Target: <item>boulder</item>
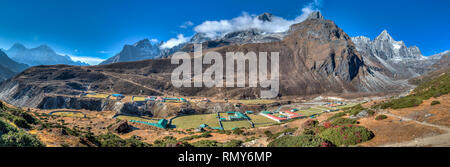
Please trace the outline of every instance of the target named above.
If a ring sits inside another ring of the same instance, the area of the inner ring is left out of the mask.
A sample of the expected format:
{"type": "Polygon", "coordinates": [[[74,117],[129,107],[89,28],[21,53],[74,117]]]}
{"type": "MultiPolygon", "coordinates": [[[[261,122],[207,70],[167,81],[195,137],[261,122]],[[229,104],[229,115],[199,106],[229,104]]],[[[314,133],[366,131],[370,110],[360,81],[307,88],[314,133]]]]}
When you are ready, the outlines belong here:
{"type": "Polygon", "coordinates": [[[132,126],[128,124],[128,122],[124,120],[121,121],[113,125],[108,129],[109,131],[121,134],[128,133],[132,131],[132,126]]]}
{"type": "Polygon", "coordinates": [[[369,114],[367,110],[364,110],[360,112],[355,116],[358,118],[364,118],[369,117],[369,114]]]}

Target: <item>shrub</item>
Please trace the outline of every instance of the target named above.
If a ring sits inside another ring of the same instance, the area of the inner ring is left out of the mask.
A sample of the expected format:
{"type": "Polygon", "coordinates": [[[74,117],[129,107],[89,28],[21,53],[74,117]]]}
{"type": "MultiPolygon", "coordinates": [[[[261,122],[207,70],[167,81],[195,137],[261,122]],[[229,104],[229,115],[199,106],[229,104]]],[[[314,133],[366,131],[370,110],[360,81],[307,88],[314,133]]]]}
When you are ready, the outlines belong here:
{"type": "Polygon", "coordinates": [[[366,108],[364,108],[359,104],[360,105],[356,105],[356,106],[345,109],[343,110],[350,115],[354,115],[353,116],[358,114],[360,112],[364,110],[366,108]]]}
{"type": "Polygon", "coordinates": [[[374,119],[379,120],[383,120],[389,118],[385,115],[379,115],[374,119]]]}
{"type": "Polygon", "coordinates": [[[266,137],[271,138],[273,134],[271,131],[266,130],[264,133],[266,136],[266,137]]]}
{"type": "Polygon", "coordinates": [[[442,95],[450,93],[450,73],[446,73],[446,74],[432,80],[428,81],[422,83],[414,89],[413,94],[386,102],[374,105],[373,108],[379,108],[384,109],[388,108],[397,109],[404,108],[413,107],[417,106],[421,104],[423,100],[427,100],[431,98],[432,97],[438,97],[442,95]]]}
{"type": "Polygon", "coordinates": [[[311,129],[304,129],[303,134],[304,135],[315,135],[315,131],[311,129]]]}
{"type": "MultiPolygon", "coordinates": [[[[212,132],[205,132],[200,135],[197,135],[187,136],[180,139],[179,141],[188,141],[199,138],[208,138],[213,136],[210,134],[212,132]]],[[[177,139],[172,139],[174,140],[175,140],[177,139]]],[[[169,138],[171,139],[173,138],[169,138]]]]}
{"type": "Polygon", "coordinates": [[[209,132],[206,132],[202,133],[202,134],[197,137],[199,138],[207,138],[212,137],[211,133],[209,132]]]}
{"type": "Polygon", "coordinates": [[[306,128],[310,129],[315,127],[320,123],[316,120],[314,120],[310,119],[306,121],[303,125],[304,128],[306,128]]]}
{"type": "Polygon", "coordinates": [[[150,147],[151,145],[140,141],[134,136],[128,139],[123,139],[116,135],[111,133],[95,136],[91,133],[88,132],[84,137],[85,138],[93,143],[98,146],[103,147],[150,147]]]}
{"type": "Polygon", "coordinates": [[[350,125],[340,125],[342,126],[337,126],[325,130],[319,134],[320,137],[328,141],[329,141],[338,146],[346,146],[353,145],[367,141],[373,138],[375,136],[372,132],[365,128],[360,126],[350,125]]]}
{"type": "Polygon", "coordinates": [[[333,126],[342,125],[354,124],[358,124],[358,121],[354,119],[344,118],[336,118],[336,119],[331,122],[331,123],[333,126]]]}
{"type": "Polygon", "coordinates": [[[432,101],[431,104],[432,106],[435,105],[441,104],[440,101],[432,101]]]}
{"type": "Polygon", "coordinates": [[[223,143],[218,142],[213,140],[203,140],[196,142],[192,143],[192,146],[197,147],[237,147],[241,146],[243,142],[239,140],[233,140],[223,143]]]}
{"type": "Polygon", "coordinates": [[[283,134],[288,133],[292,133],[296,131],[298,129],[296,128],[289,128],[285,129],[282,131],[272,135],[267,139],[269,140],[273,140],[282,135],[283,134]]]}
{"type": "Polygon", "coordinates": [[[17,126],[21,128],[28,129],[32,128],[31,127],[27,122],[26,120],[22,118],[17,117],[13,119],[13,123],[17,126]]]}
{"type": "Polygon", "coordinates": [[[237,128],[233,130],[233,134],[238,135],[242,135],[244,132],[242,129],[238,128],[237,128]]]}
{"type": "Polygon", "coordinates": [[[302,135],[300,136],[284,136],[273,141],[268,144],[268,147],[319,147],[323,145],[321,144],[327,142],[327,141],[317,136],[311,135],[302,135]]]}
{"type": "Polygon", "coordinates": [[[16,132],[17,130],[12,126],[7,123],[2,121],[1,119],[0,121],[0,136],[7,133],[11,131],[16,132]]]}
{"type": "Polygon", "coordinates": [[[375,115],[375,111],[374,111],[370,109],[368,111],[369,116],[371,116],[375,115]]]}
{"type": "Polygon", "coordinates": [[[390,108],[395,109],[407,108],[411,107],[420,106],[418,105],[422,104],[422,99],[412,96],[407,97],[403,98],[392,100],[391,104],[392,103],[390,108]]]}
{"type": "Polygon", "coordinates": [[[198,141],[191,144],[195,147],[218,147],[220,145],[219,142],[212,140],[200,140],[202,141],[198,141]]]}
{"type": "Polygon", "coordinates": [[[242,145],[243,141],[239,140],[233,140],[226,142],[222,144],[222,147],[240,147],[242,145]]]}
{"type": "Polygon", "coordinates": [[[0,142],[0,147],[44,147],[44,144],[41,143],[36,137],[36,136],[29,134],[21,130],[17,132],[10,131],[6,134],[1,135],[0,142]]]}
{"type": "Polygon", "coordinates": [[[323,125],[325,128],[329,128],[332,127],[332,123],[328,122],[324,122],[323,125]]]}
{"type": "Polygon", "coordinates": [[[337,118],[347,115],[347,113],[345,112],[339,112],[341,113],[337,113],[327,119],[327,121],[330,121],[337,118]]]}
{"type": "Polygon", "coordinates": [[[325,141],[327,142],[322,142],[320,147],[334,147],[334,146],[331,142],[325,141]]]}

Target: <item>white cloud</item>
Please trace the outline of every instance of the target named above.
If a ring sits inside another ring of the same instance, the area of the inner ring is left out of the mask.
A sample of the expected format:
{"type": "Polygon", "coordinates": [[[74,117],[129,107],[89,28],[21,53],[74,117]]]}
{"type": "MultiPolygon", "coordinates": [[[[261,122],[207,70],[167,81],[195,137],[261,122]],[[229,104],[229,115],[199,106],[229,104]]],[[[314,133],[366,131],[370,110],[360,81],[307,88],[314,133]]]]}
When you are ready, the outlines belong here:
{"type": "Polygon", "coordinates": [[[198,33],[204,33],[207,37],[214,38],[219,37],[228,33],[232,32],[245,30],[254,28],[259,29],[263,31],[273,33],[284,32],[288,30],[291,25],[302,22],[313,12],[319,10],[316,8],[320,7],[320,0],[315,0],[301,9],[302,13],[293,20],[289,20],[279,17],[273,16],[272,21],[270,22],[264,22],[258,19],[256,15],[250,15],[244,12],[241,16],[236,17],[230,20],[210,21],[206,21],[199,25],[193,29],[198,33]]]}
{"type": "Polygon", "coordinates": [[[185,29],[194,25],[193,22],[189,21],[187,21],[178,27],[185,29]]]}
{"type": "Polygon", "coordinates": [[[98,53],[105,54],[107,54],[111,52],[109,51],[98,51],[98,53]]]}
{"type": "Polygon", "coordinates": [[[150,39],[150,42],[156,43],[160,40],[157,39],[150,39]]]}
{"type": "Polygon", "coordinates": [[[78,61],[89,64],[90,65],[97,65],[104,61],[106,59],[103,59],[95,57],[79,56],[67,55],[74,61],[78,61]]]}
{"type": "Polygon", "coordinates": [[[179,34],[178,33],[177,38],[172,38],[168,40],[169,41],[163,43],[161,46],[161,48],[165,49],[166,48],[171,48],[183,43],[188,42],[190,38],[186,37],[185,38],[183,34],[179,34]]]}

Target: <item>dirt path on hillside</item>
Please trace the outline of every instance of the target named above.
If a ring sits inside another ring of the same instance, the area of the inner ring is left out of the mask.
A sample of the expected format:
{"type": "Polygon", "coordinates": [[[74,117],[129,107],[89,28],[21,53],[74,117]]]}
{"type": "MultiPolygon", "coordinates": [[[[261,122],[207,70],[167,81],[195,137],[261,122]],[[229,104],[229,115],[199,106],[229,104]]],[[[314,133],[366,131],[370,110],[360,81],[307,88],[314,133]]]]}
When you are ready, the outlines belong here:
{"type": "Polygon", "coordinates": [[[138,86],[145,88],[149,90],[153,91],[162,95],[164,95],[164,93],[160,91],[153,88],[148,87],[144,85],[140,84],[130,80],[118,77],[111,74],[105,73],[107,72],[102,72],[102,74],[118,79],[125,81],[138,86]]]}
{"type": "Polygon", "coordinates": [[[388,116],[393,117],[400,119],[404,121],[412,121],[416,123],[421,125],[434,127],[446,132],[443,134],[434,136],[417,138],[411,141],[402,142],[398,143],[383,145],[380,146],[383,147],[425,147],[429,146],[438,147],[450,147],[450,128],[445,126],[438,125],[432,124],[425,122],[416,121],[416,120],[400,116],[385,111],[380,113],[388,116]]]}

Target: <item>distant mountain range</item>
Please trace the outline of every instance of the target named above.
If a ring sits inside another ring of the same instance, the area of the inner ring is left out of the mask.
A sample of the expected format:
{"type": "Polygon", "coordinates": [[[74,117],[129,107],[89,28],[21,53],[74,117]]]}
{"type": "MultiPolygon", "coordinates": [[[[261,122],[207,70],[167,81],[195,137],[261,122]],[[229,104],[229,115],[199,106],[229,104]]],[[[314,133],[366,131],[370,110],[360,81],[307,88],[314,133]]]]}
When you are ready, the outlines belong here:
{"type": "Polygon", "coordinates": [[[110,58],[99,64],[102,65],[115,63],[122,62],[138,61],[142,60],[159,58],[166,57],[169,55],[174,53],[184,46],[184,44],[179,45],[172,48],[161,48],[163,42],[152,44],[148,39],[144,39],[140,41],[139,41],[132,45],[125,45],[122,50],[121,52],[110,58]]]}
{"type": "Polygon", "coordinates": [[[376,71],[379,71],[386,75],[395,79],[406,79],[419,76],[429,71],[436,70],[432,65],[441,59],[442,54],[428,57],[423,56],[419,48],[416,46],[407,47],[403,41],[396,41],[385,29],[380,35],[373,40],[365,36],[353,37],[352,39],[358,51],[363,57],[366,64],[376,71]]]}
{"type": "Polygon", "coordinates": [[[35,48],[27,49],[23,44],[17,43],[16,43],[9,49],[5,51],[8,56],[15,61],[21,63],[26,64],[30,66],[47,65],[54,65],[58,64],[73,65],[84,66],[88,65],[88,64],[81,62],[76,62],[72,60],[69,56],[65,55],[60,55],[56,53],[53,49],[46,45],[42,45],[35,48]]]}
{"type": "Polygon", "coordinates": [[[18,63],[8,57],[4,52],[0,50],[0,81],[2,81],[10,78],[21,72],[27,68],[28,68],[28,65],[24,64],[18,63]]]}

